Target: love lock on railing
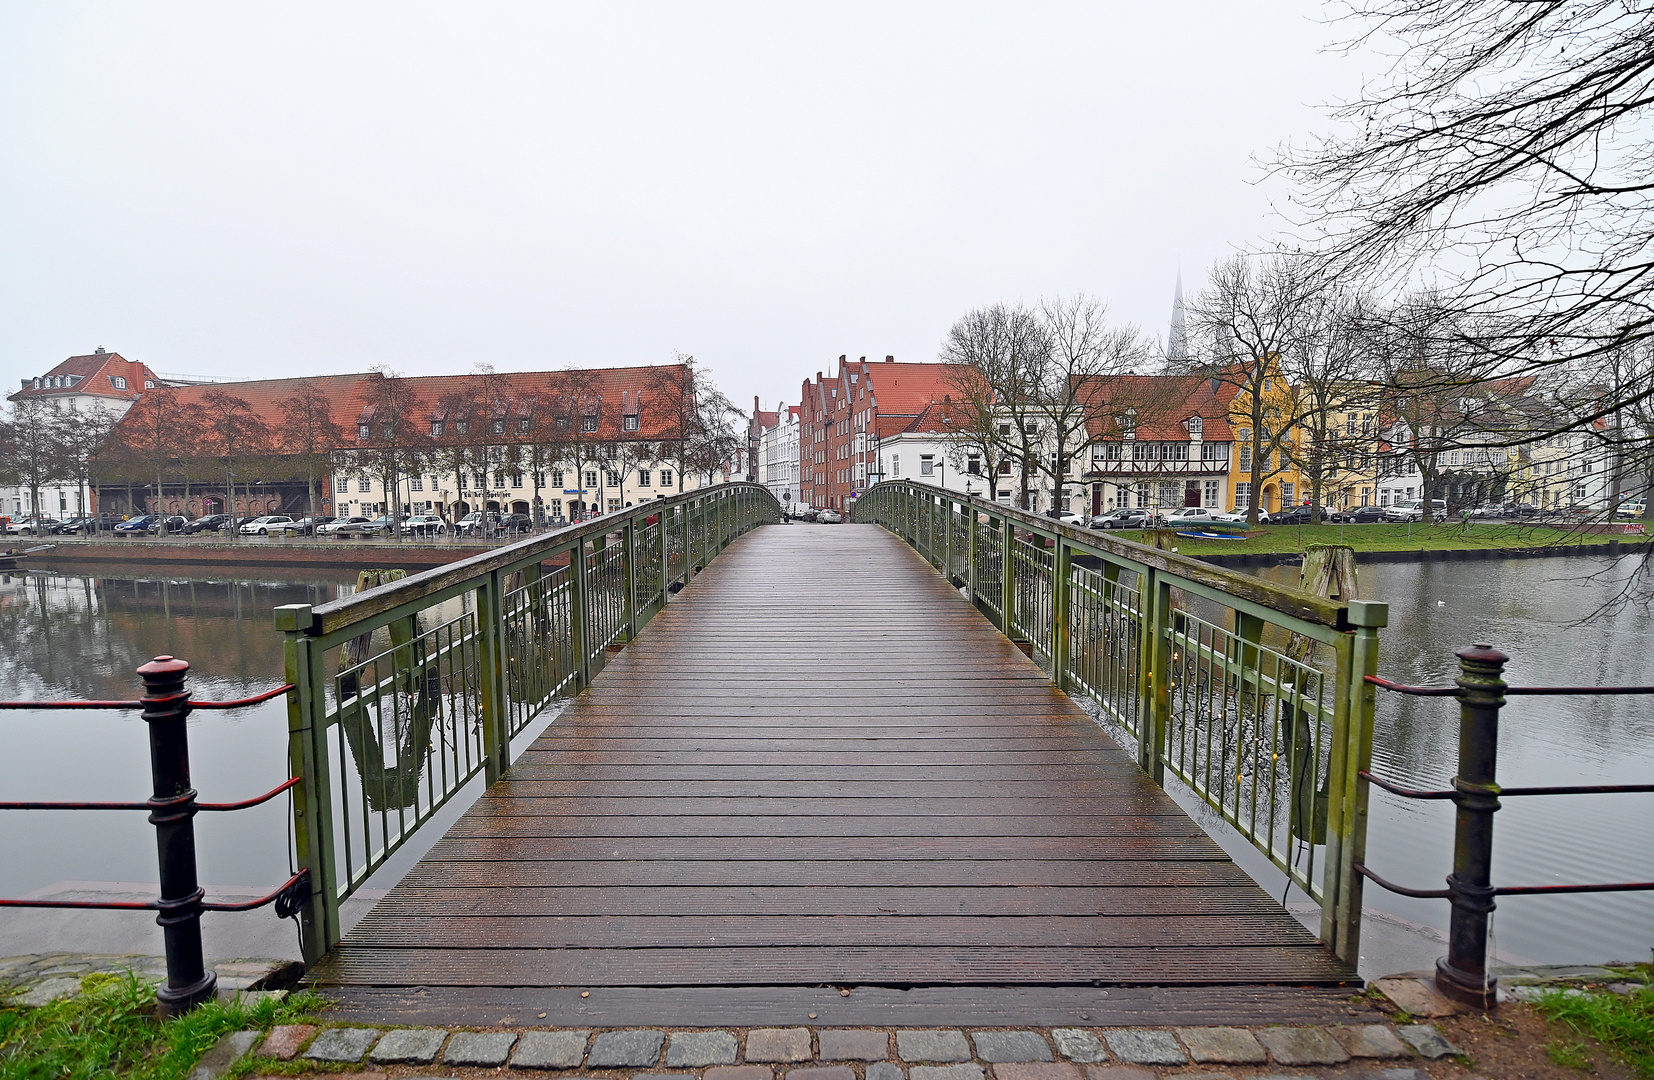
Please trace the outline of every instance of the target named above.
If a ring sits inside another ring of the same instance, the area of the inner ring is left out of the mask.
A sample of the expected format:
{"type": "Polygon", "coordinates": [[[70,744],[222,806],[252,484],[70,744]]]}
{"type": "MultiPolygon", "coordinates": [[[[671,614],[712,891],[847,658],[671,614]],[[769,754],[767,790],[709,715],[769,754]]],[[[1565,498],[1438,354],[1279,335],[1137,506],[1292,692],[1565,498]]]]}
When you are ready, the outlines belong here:
{"type": "Polygon", "coordinates": [[[23,907],[156,910],[164,938],[168,980],[156,993],[160,1013],[175,1016],[214,996],[217,973],[205,968],[200,923],[203,911],[247,911],[273,903],[278,917],[292,917],[299,911],[309,891],[309,870],[300,868],[279,889],[259,899],[241,903],[208,902],[198,882],[193,819],[197,812],[235,811],[263,804],[300,783],[296,776],[254,799],[231,803],[200,803],[191,782],[186,719],[193,709],[233,709],[258,704],[293,690],[288,684],[248,698],[221,702],[191,700],[186,685],[187,661],[161,655],[136,670],[144,682],[144,697],[131,701],[0,701],[0,709],[140,709],[148,726],[153,796],[142,803],[70,802],[0,802],[0,810],[146,810],[156,831],[161,896],[154,902],[135,902],[0,899],[0,907],[23,907]]]}

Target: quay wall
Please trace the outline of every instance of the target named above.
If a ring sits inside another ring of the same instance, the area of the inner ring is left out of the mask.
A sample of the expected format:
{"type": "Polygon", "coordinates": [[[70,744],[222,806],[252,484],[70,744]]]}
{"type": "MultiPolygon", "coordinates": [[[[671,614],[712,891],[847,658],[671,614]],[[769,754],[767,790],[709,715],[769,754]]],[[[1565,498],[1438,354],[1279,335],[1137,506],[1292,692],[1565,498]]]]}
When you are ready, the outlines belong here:
{"type": "MultiPolygon", "coordinates": [[[[1498,547],[1457,549],[1355,550],[1354,557],[1357,563],[1395,563],[1437,561],[1486,560],[1577,556],[1612,556],[1647,553],[1650,544],[1642,541],[1627,543],[1612,540],[1605,543],[1530,547],[1498,547]]],[[[1242,567],[1296,565],[1302,562],[1303,552],[1223,553],[1194,554],[1189,557],[1224,567],[1242,567]]]]}
{"type": "Polygon", "coordinates": [[[31,554],[23,566],[83,564],[228,568],[282,567],[354,570],[390,566],[416,571],[445,565],[489,549],[492,545],[480,543],[401,543],[349,540],[288,543],[138,539],[134,540],[74,540],[55,543],[49,550],[31,554]]]}

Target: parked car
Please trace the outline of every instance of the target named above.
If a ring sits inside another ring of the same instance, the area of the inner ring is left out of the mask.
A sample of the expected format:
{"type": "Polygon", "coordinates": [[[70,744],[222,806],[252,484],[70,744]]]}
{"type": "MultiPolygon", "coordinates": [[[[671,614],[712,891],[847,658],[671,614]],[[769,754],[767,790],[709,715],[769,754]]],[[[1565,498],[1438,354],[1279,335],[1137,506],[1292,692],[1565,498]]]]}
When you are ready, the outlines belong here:
{"type": "Polygon", "coordinates": [[[189,524],[189,519],[179,515],[157,516],[149,526],[149,532],[153,535],[182,533],[189,524]]]}
{"type": "Polygon", "coordinates": [[[1089,519],[1088,526],[1094,529],[1116,529],[1153,527],[1159,520],[1151,511],[1140,509],[1121,509],[1089,519]]]}
{"type": "Polygon", "coordinates": [[[1539,510],[1532,504],[1524,502],[1506,502],[1502,508],[1504,517],[1511,519],[1534,517],[1539,510]]]}
{"type": "MultiPolygon", "coordinates": [[[[1287,508],[1269,516],[1268,523],[1272,525],[1307,525],[1313,522],[1315,508],[1306,504],[1287,508]]],[[[1341,515],[1327,508],[1321,508],[1321,522],[1326,523],[1338,523],[1343,520],[1341,515]]]]}
{"type": "Polygon", "coordinates": [[[348,535],[350,530],[357,526],[368,523],[370,519],[365,517],[357,516],[335,518],[332,522],[316,526],[316,535],[348,535]]]}
{"type": "Polygon", "coordinates": [[[816,522],[819,516],[819,511],[814,508],[808,508],[799,512],[795,515],[796,519],[805,522],[816,522]]]}
{"type": "Polygon", "coordinates": [[[1058,515],[1058,520],[1063,524],[1075,527],[1085,527],[1089,520],[1088,516],[1079,514],[1072,512],[1064,512],[1058,515]]]}
{"type": "Polygon", "coordinates": [[[506,533],[522,533],[531,530],[533,526],[532,518],[526,514],[513,514],[502,515],[499,522],[500,531],[506,533]]]}
{"type": "Polygon", "coordinates": [[[500,515],[492,512],[474,511],[461,518],[455,527],[455,531],[460,534],[473,537],[493,535],[498,525],[500,515]]]}
{"type": "Polygon", "coordinates": [[[197,518],[187,524],[183,531],[187,535],[192,535],[208,532],[223,532],[231,523],[231,517],[227,514],[212,514],[197,518]]]}
{"type": "Polygon", "coordinates": [[[58,520],[48,517],[43,516],[14,519],[8,523],[5,530],[8,534],[19,535],[46,535],[54,532],[59,524],[58,520]]]}
{"type": "MultiPolygon", "coordinates": [[[[362,536],[387,535],[397,533],[397,516],[387,514],[350,527],[346,531],[353,535],[362,536]]],[[[400,519],[405,524],[407,518],[400,519]]]]}
{"type": "MultiPolygon", "coordinates": [[[[306,516],[291,521],[280,527],[280,531],[288,535],[314,535],[317,528],[322,525],[336,520],[330,516],[306,516]]],[[[271,532],[277,531],[273,526],[271,532]]]]}
{"type": "Polygon", "coordinates": [[[843,517],[841,513],[834,509],[829,508],[820,511],[817,519],[820,523],[827,524],[838,524],[843,522],[843,517]]]}
{"type": "Polygon", "coordinates": [[[448,523],[438,515],[415,515],[408,518],[403,524],[403,531],[418,536],[432,536],[446,534],[449,530],[448,523]]]}
{"type": "Polygon", "coordinates": [[[1212,509],[1202,507],[1184,507],[1172,511],[1165,516],[1165,525],[1170,528],[1174,528],[1197,524],[1217,522],[1221,520],[1212,509]]]}
{"type": "Polygon", "coordinates": [[[71,535],[79,532],[86,528],[93,519],[85,515],[78,515],[58,523],[49,531],[61,535],[71,535]]]}
{"type": "Polygon", "coordinates": [[[282,515],[268,515],[255,518],[242,524],[238,531],[244,535],[268,536],[272,531],[280,534],[293,520],[290,516],[282,515]]]}
{"type": "Polygon", "coordinates": [[[158,515],[139,515],[116,524],[112,530],[117,536],[128,537],[138,535],[150,535],[150,526],[158,520],[158,515]]]}
{"type": "MultiPolygon", "coordinates": [[[[1397,501],[1388,508],[1390,519],[1394,521],[1422,521],[1425,515],[1423,499],[1397,501]]],[[[1433,506],[1432,520],[1437,521],[1444,520],[1446,513],[1446,504],[1444,500],[1432,500],[1433,506]]]]}
{"type": "Polygon", "coordinates": [[[1619,504],[1615,510],[1615,516],[1630,518],[1641,518],[1646,516],[1646,501],[1626,501],[1619,504]]]}
{"type": "Polygon", "coordinates": [[[1387,520],[1386,508],[1374,505],[1363,505],[1343,512],[1342,517],[1344,521],[1352,523],[1369,523],[1382,522],[1387,520]]]}

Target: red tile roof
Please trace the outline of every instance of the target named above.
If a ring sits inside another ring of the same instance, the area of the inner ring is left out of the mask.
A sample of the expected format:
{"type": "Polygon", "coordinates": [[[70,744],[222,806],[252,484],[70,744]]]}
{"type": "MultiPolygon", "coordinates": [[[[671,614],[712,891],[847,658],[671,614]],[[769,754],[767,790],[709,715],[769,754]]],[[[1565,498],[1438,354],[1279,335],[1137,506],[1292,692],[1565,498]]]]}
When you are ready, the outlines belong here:
{"type": "Polygon", "coordinates": [[[1088,431],[1094,438],[1119,439],[1118,421],[1127,409],[1136,409],[1136,437],[1147,440],[1186,440],[1189,436],[1187,421],[1194,416],[1202,417],[1203,441],[1215,442],[1234,441],[1228,421],[1229,408],[1238,390],[1231,384],[1197,376],[1175,375],[1126,375],[1099,380],[1092,384],[1089,405],[1092,416],[1088,421],[1088,431]]]}
{"type": "Polygon", "coordinates": [[[100,352],[92,354],[69,357],[44,375],[43,380],[59,376],[73,376],[76,382],[70,387],[34,387],[32,383],[9,396],[8,400],[14,401],[70,395],[86,395],[131,401],[136,399],[144,389],[146,381],[158,381],[157,376],[142,363],[127,360],[117,353],[100,352]],[[125,389],[115,386],[116,377],[125,380],[125,389]]]}
{"type": "MultiPolygon", "coordinates": [[[[500,396],[510,404],[501,419],[514,419],[535,410],[560,407],[554,403],[572,403],[577,392],[585,398],[584,414],[597,413],[599,429],[584,434],[591,441],[641,441],[670,437],[678,411],[673,403],[674,387],[682,385],[687,371],[682,364],[549,372],[503,373],[497,375],[500,396]],[[639,415],[639,430],[623,431],[622,415],[639,415]]],[[[182,407],[199,403],[215,389],[247,401],[253,413],[274,429],[282,423],[282,403],[308,386],[319,388],[332,401],[331,416],[345,434],[340,448],[375,445],[374,440],[356,440],[355,426],[373,410],[380,373],[364,373],[173,387],[160,392],[171,393],[182,407]]],[[[402,378],[416,403],[417,422],[424,433],[430,420],[444,416],[442,402],[454,394],[476,399],[487,376],[472,374],[402,378]]],[[[508,424],[506,442],[514,432],[508,424]]]]}

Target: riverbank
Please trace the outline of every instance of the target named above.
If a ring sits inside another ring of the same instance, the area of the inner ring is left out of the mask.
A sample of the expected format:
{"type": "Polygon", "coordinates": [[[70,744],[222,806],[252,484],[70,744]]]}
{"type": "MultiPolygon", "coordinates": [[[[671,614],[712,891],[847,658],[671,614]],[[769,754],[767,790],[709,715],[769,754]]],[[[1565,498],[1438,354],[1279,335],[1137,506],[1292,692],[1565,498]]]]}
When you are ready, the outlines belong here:
{"type": "Polygon", "coordinates": [[[239,541],[217,538],[155,538],[124,540],[92,539],[65,539],[54,542],[49,550],[30,554],[23,567],[91,564],[228,568],[283,567],[360,570],[368,568],[393,567],[414,571],[445,565],[500,545],[482,541],[456,540],[402,542],[370,540],[280,539],[249,538],[239,541]]]}
{"type": "Polygon", "coordinates": [[[1311,545],[1342,544],[1354,548],[1358,562],[1404,562],[1440,559],[1489,559],[1641,553],[1649,548],[1650,537],[1636,535],[1614,536],[1553,527],[1506,523],[1455,523],[1433,524],[1378,523],[1372,524],[1266,526],[1240,540],[1222,540],[1172,535],[1167,540],[1180,553],[1225,566],[1272,565],[1297,561],[1311,545]]]}

